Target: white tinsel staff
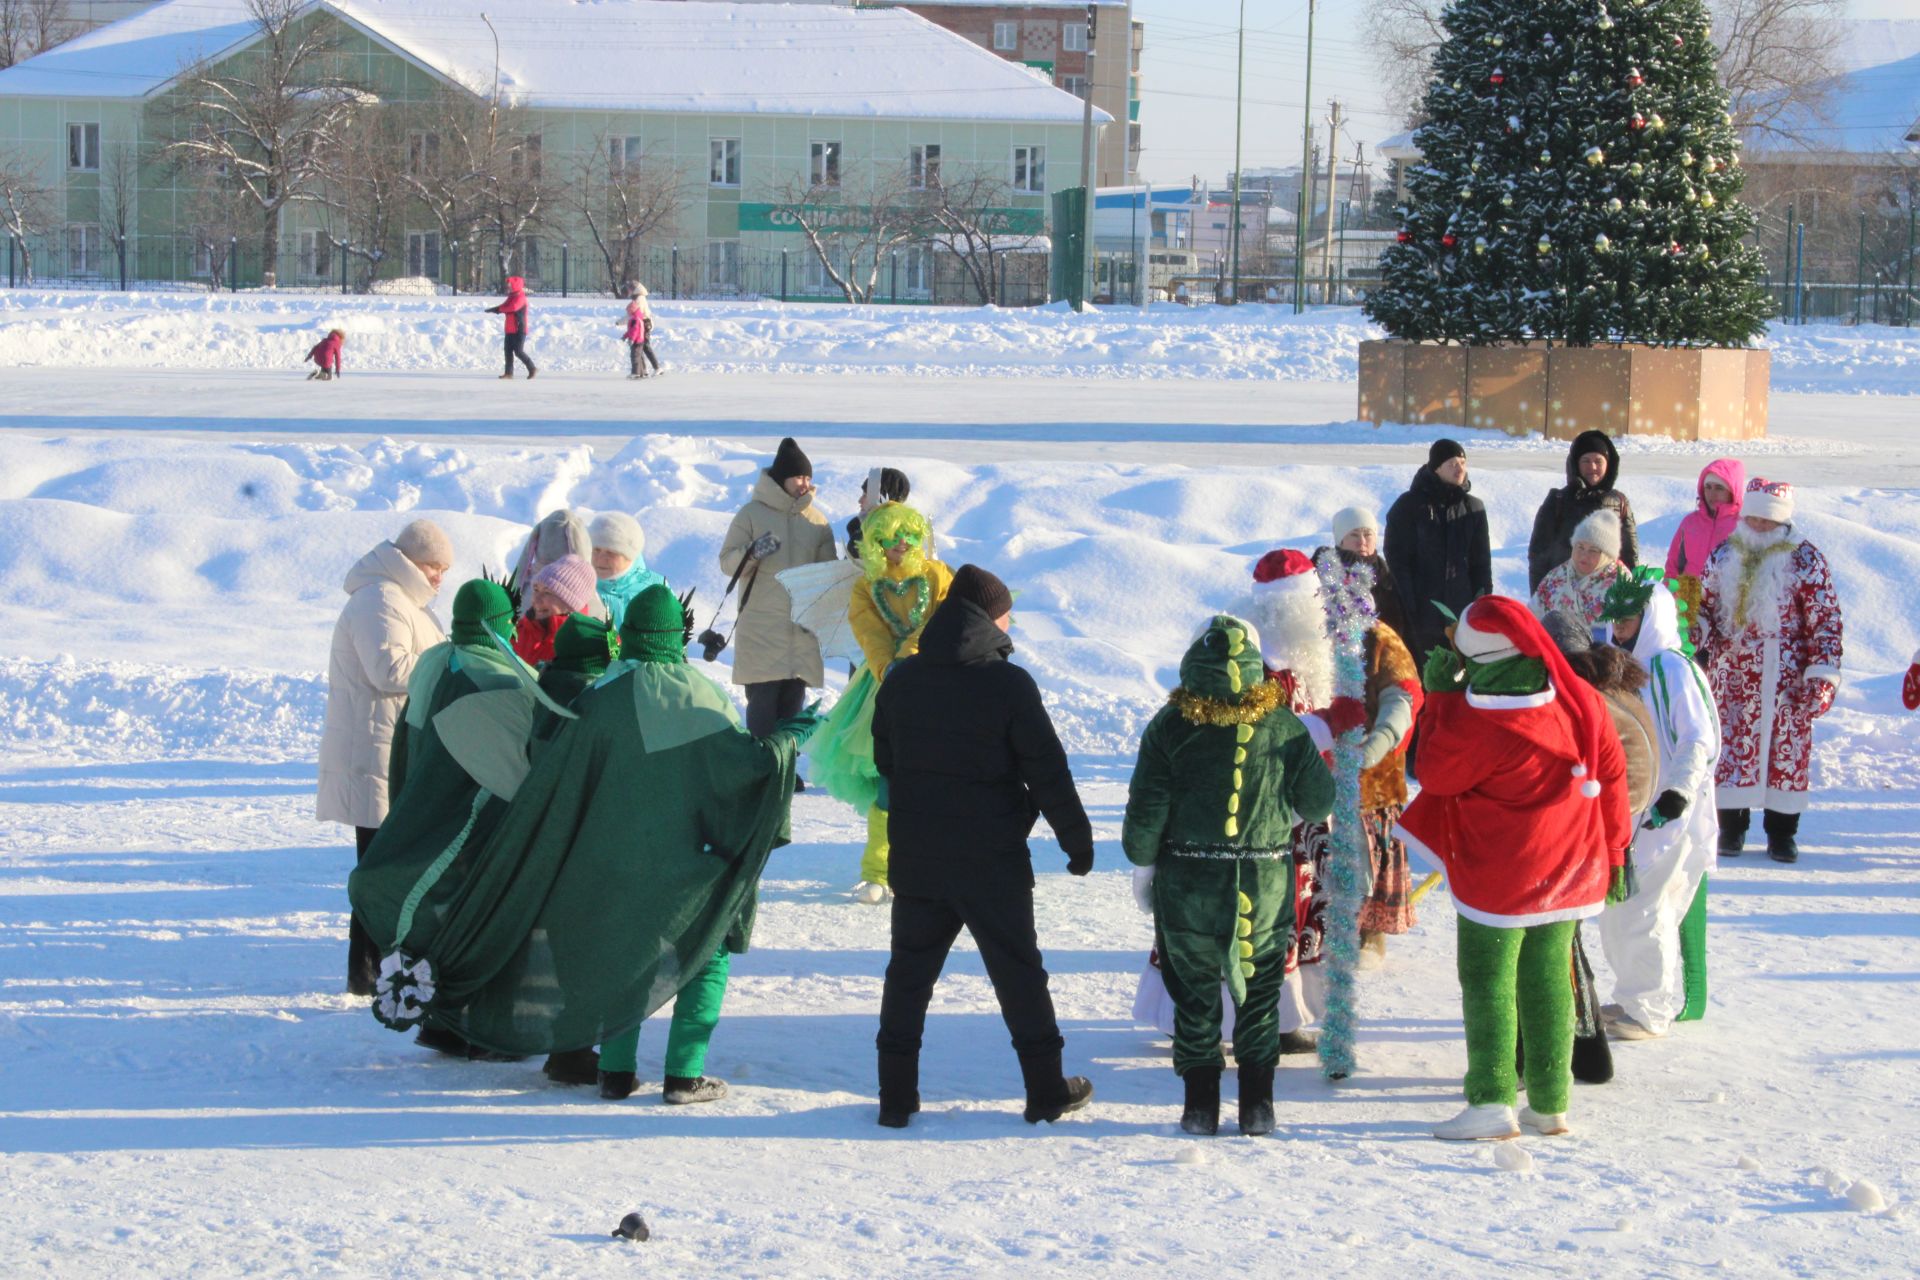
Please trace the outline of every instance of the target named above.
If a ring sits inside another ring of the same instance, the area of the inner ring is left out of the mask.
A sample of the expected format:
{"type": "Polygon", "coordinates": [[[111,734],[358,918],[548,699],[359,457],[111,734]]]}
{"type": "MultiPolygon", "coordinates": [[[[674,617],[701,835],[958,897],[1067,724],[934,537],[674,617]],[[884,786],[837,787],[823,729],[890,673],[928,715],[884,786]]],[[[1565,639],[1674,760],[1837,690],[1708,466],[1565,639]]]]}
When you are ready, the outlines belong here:
{"type": "MultiPolygon", "coordinates": [[[[1365,723],[1337,736],[1332,757],[1336,800],[1330,824],[1327,869],[1330,884],[1324,942],[1329,961],[1326,1007],[1318,1050],[1323,1075],[1334,1082],[1348,1077],[1355,1070],[1356,974],[1359,949],[1358,916],[1370,853],[1361,811],[1360,774],[1365,723]]],[[[1374,572],[1366,563],[1343,565],[1339,556],[1325,556],[1317,565],[1326,606],[1328,633],[1334,653],[1336,696],[1364,700],[1366,693],[1365,640],[1376,619],[1373,602],[1374,572]]]]}

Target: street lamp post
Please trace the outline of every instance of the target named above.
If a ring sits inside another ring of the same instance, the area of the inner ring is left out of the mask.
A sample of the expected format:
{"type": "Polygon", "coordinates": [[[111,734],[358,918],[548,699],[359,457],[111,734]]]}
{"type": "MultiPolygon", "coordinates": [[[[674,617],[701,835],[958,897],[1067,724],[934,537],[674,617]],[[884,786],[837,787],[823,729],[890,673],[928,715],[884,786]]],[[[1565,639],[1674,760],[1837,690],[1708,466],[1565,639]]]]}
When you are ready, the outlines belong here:
{"type": "Polygon", "coordinates": [[[1245,1],[1240,0],[1237,45],[1235,152],[1233,182],[1233,219],[1230,236],[1231,276],[1231,298],[1236,305],[1239,301],[1242,200],[1242,137],[1244,70],[1245,1]]]}
{"type": "Polygon", "coordinates": [[[1296,230],[1294,309],[1296,314],[1304,311],[1304,262],[1306,223],[1310,220],[1312,212],[1311,190],[1313,173],[1312,61],[1315,17],[1318,0],[1308,0],[1308,18],[1303,117],[1303,156],[1301,170],[1301,193],[1296,230]]]}

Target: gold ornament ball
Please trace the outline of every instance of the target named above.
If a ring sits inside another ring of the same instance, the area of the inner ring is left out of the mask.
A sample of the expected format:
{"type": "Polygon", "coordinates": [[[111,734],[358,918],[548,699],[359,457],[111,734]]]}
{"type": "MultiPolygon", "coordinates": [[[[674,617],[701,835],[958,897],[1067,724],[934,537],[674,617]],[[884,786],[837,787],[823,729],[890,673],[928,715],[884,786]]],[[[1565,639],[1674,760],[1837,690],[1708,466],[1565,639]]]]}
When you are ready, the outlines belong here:
{"type": "Polygon", "coordinates": [[[1503,207],[1512,208],[1514,201],[1513,196],[1509,193],[1501,196],[1500,202],[1503,207]]]}
{"type": "Polygon", "coordinates": [[[1615,197],[1609,200],[1605,206],[1608,212],[1617,213],[1623,209],[1623,204],[1619,198],[1615,197]]]}
{"type": "Polygon", "coordinates": [[[1595,146],[1588,149],[1585,154],[1586,161],[1592,166],[1598,166],[1604,162],[1605,156],[1601,148],[1595,146]]]}
{"type": "Polygon", "coordinates": [[[1702,194],[1699,198],[1699,202],[1702,207],[1710,209],[1714,207],[1717,203],[1716,199],[1710,191],[1702,194]]]}
{"type": "Polygon", "coordinates": [[[1551,252],[1552,246],[1551,242],[1547,237],[1543,236],[1537,241],[1536,246],[1537,252],[1543,256],[1551,252]]]}
{"type": "Polygon", "coordinates": [[[1546,164],[1551,163],[1552,157],[1549,149],[1544,149],[1540,152],[1539,159],[1542,164],[1546,164]]]}
{"type": "Polygon", "coordinates": [[[1596,235],[1594,243],[1594,247],[1597,252],[1604,253],[1609,252],[1611,245],[1610,238],[1603,233],[1596,235]]]}

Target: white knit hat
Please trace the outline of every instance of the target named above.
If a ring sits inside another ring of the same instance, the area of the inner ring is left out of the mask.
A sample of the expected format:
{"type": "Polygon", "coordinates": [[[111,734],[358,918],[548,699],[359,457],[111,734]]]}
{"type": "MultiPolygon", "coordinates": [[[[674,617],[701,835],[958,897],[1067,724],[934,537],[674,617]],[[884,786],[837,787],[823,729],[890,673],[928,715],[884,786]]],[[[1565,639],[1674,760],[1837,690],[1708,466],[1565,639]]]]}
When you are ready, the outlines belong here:
{"type": "Polygon", "coordinates": [[[1772,481],[1756,477],[1748,482],[1740,512],[1742,517],[1756,517],[1781,523],[1789,523],[1793,520],[1795,505],[1794,491],[1791,483],[1772,481]]]}
{"type": "Polygon", "coordinates": [[[1622,549],[1622,528],[1618,514],[1610,508],[1602,507],[1584,518],[1573,532],[1572,539],[1573,544],[1587,543],[1602,550],[1611,558],[1618,559],[1622,549]]]}
{"type": "Polygon", "coordinates": [[[1361,506],[1351,506],[1342,510],[1333,515],[1331,525],[1334,543],[1339,544],[1351,533],[1357,530],[1379,531],[1380,525],[1374,512],[1361,506]]]}
{"type": "Polygon", "coordinates": [[[589,527],[589,537],[593,548],[609,550],[632,560],[639,560],[644,552],[645,538],[642,527],[633,517],[621,512],[605,512],[596,516],[589,527]]]}
{"type": "Polygon", "coordinates": [[[449,569],[453,565],[454,553],[450,538],[439,526],[430,520],[420,519],[408,523],[393,539],[393,543],[407,559],[417,565],[434,565],[449,569]]]}

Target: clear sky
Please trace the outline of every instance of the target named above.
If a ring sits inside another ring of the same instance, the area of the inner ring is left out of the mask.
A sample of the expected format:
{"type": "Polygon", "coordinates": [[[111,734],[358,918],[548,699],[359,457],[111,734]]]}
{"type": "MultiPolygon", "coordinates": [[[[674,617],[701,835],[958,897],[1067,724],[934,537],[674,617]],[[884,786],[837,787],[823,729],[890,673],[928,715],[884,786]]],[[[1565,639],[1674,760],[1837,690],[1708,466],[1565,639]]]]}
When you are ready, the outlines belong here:
{"type": "MultiPolygon", "coordinates": [[[[1236,30],[1240,9],[1239,0],[1134,0],[1134,17],[1147,25],[1142,70],[1143,174],[1156,183],[1181,183],[1196,175],[1219,186],[1233,166],[1236,30]]],[[[1242,135],[1244,164],[1249,168],[1298,164],[1302,149],[1307,0],[1246,0],[1246,85],[1242,135]]],[[[1322,143],[1329,100],[1338,96],[1348,119],[1340,149],[1343,161],[1350,161],[1359,142],[1371,160],[1376,142],[1400,130],[1401,122],[1387,113],[1374,56],[1360,34],[1363,0],[1319,0],[1315,25],[1312,95],[1322,143]]],[[[1860,18],[1920,18],[1920,0],[1852,0],[1848,15],[1860,18]]]]}

